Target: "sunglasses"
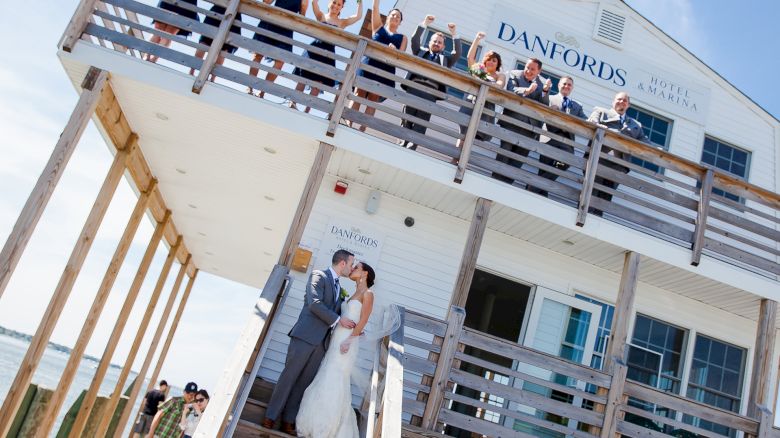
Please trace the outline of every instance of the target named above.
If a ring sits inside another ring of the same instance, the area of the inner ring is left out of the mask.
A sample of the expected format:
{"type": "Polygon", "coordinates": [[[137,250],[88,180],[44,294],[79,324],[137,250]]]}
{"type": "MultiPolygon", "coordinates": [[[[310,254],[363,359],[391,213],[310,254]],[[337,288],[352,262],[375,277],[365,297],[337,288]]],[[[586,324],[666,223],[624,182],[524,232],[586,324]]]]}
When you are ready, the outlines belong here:
{"type": "Polygon", "coordinates": [[[194,400],[199,403],[205,402],[206,399],[204,398],[198,398],[194,400]]]}

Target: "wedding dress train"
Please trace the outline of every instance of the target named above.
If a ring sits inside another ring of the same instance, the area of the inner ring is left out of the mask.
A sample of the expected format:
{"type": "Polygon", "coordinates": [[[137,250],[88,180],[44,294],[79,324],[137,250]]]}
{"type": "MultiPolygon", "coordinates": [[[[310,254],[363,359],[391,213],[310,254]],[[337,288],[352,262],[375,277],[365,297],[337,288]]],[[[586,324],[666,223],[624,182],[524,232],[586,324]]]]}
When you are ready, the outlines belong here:
{"type": "MultiPolygon", "coordinates": [[[[359,350],[357,342],[352,342],[346,355],[340,352],[340,344],[350,336],[352,330],[337,325],[332,334],[328,348],[315,378],[304,394],[296,420],[297,435],[309,438],[360,438],[355,413],[352,407],[352,397],[350,385],[350,377],[359,350]]],[[[342,315],[354,321],[359,321],[362,305],[360,301],[352,300],[343,304],[342,315]]]]}

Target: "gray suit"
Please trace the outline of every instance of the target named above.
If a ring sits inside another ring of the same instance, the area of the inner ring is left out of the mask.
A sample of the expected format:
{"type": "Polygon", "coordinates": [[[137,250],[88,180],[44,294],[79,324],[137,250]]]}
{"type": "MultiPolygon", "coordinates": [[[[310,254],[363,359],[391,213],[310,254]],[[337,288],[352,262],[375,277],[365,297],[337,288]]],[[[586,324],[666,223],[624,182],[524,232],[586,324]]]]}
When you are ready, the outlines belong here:
{"type": "MultiPolygon", "coordinates": [[[[549,106],[573,116],[583,119],[587,118],[580,103],[569,97],[567,109],[563,109],[564,96],[560,93],[549,97],[549,106]]],[[[570,145],[554,139],[550,138],[542,142],[573,155],[574,148],[570,145]]],[[[549,166],[555,167],[564,171],[571,167],[567,164],[545,156],[540,156],[540,161],[549,166]]],[[[545,130],[551,133],[556,134],[574,141],[575,135],[558,127],[545,124],[545,130]]],[[[555,181],[558,175],[543,169],[539,169],[539,175],[544,178],[555,181]]],[[[541,189],[534,188],[533,191],[543,196],[547,196],[547,192],[541,189]]]]}
{"type": "Polygon", "coordinates": [[[268,405],[265,416],[273,420],[277,420],[281,413],[284,422],[294,423],[305,390],[313,380],[324,356],[331,328],[339,317],[342,301],[339,291],[335,290],[334,277],[329,269],[313,271],[307,284],[304,304],[297,321],[288,334],[291,338],[284,368],[280,376],[268,405]]]}
{"type": "MultiPolygon", "coordinates": [[[[508,73],[507,86],[508,90],[522,96],[531,85],[532,82],[536,82],[537,86],[534,92],[524,97],[547,105],[549,104],[549,95],[543,92],[544,84],[541,77],[537,76],[533,81],[528,81],[523,74],[523,70],[513,70],[508,73]]],[[[506,129],[520,134],[538,141],[539,136],[532,131],[517,126],[509,122],[500,119],[498,125],[506,129]]],[[[543,124],[539,121],[505,108],[502,115],[504,115],[540,128],[543,124]]],[[[529,151],[508,141],[501,140],[501,148],[518,154],[526,157],[529,151]]],[[[496,160],[520,168],[523,162],[497,154],[496,160]]],[[[493,172],[493,177],[508,183],[512,184],[514,180],[503,175],[493,172]]]]}
{"type": "MultiPolygon", "coordinates": [[[[442,66],[450,69],[460,58],[462,53],[462,43],[460,39],[453,40],[453,51],[449,53],[442,51],[436,57],[436,62],[442,66]]],[[[412,53],[424,59],[431,61],[432,53],[428,47],[421,47],[422,35],[426,27],[418,26],[411,40],[412,53]]],[[[431,79],[422,75],[411,72],[407,74],[407,79],[418,84],[435,89],[445,94],[447,89],[446,85],[440,82],[431,79]]],[[[439,99],[435,96],[402,83],[401,88],[413,95],[433,102],[439,99]]],[[[431,119],[431,114],[425,111],[406,105],[402,108],[404,113],[421,119],[427,121],[431,119]]],[[[403,120],[402,125],[406,128],[424,134],[427,129],[425,126],[408,120],[403,120]]],[[[416,149],[416,145],[410,144],[409,149],[416,149]]]]}
{"type": "MultiPolygon", "coordinates": [[[[588,121],[606,126],[610,130],[615,131],[646,143],[650,144],[650,140],[644,132],[641,123],[626,115],[622,123],[620,114],[616,112],[612,107],[608,109],[599,107],[595,107],[588,121]]],[[[611,154],[617,158],[627,161],[631,159],[629,155],[602,145],[602,151],[606,154],[611,154]]],[[[622,165],[605,160],[599,162],[599,165],[611,168],[619,171],[623,173],[629,173],[629,168],[622,165]]],[[[619,184],[617,182],[596,176],[595,181],[597,183],[616,190],[619,184]]],[[[597,190],[595,190],[593,195],[611,202],[612,194],[597,190]]],[[[601,216],[602,212],[597,209],[593,209],[594,214],[601,216]]]]}

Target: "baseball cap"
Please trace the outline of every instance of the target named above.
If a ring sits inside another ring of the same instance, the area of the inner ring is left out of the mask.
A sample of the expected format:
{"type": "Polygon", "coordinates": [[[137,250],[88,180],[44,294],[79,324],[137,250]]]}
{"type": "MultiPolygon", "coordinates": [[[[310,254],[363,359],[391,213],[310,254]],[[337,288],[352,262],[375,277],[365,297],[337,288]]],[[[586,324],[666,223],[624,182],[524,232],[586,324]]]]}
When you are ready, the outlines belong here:
{"type": "Polygon", "coordinates": [[[189,382],[185,385],[184,390],[184,392],[191,393],[196,393],[198,390],[198,385],[194,382],[189,382]]]}

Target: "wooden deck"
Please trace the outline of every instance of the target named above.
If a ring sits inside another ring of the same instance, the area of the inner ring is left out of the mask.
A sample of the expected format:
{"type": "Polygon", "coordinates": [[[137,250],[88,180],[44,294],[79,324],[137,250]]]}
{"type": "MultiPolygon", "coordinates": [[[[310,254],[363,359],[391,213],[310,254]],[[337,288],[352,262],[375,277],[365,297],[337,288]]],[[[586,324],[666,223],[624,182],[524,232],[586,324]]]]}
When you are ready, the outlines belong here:
{"type": "MultiPolygon", "coordinates": [[[[335,55],[296,39],[280,38],[300,49],[291,53],[253,40],[249,35],[268,32],[246,22],[234,21],[243,31],[243,36],[225,31],[234,19],[231,13],[218,29],[134,0],[101,0],[83,10],[66,33],[84,43],[100,45],[137,58],[146,53],[160,56],[160,62],[174,69],[199,71],[192,88],[199,93],[209,72],[219,76],[220,82],[243,92],[248,87],[313,108],[312,117],[329,118],[328,136],[345,127],[344,122],[365,127],[367,133],[389,141],[404,140],[418,144],[418,151],[452,163],[453,179],[458,182],[472,174],[501,175],[513,181],[518,190],[531,187],[548,192],[549,198],[577,210],[576,225],[583,225],[595,210],[603,211],[603,217],[669,242],[691,249],[691,263],[696,266],[704,254],[776,280],[780,272],[780,230],[780,195],[699,163],[693,162],[553,110],[467,76],[377,44],[360,37],[266,5],[247,1],[212,0],[212,4],[237,6],[243,16],[260,18],[295,30],[299,35],[331,42],[337,47],[335,55]],[[405,71],[418,73],[447,84],[451,91],[479,97],[475,102],[455,95],[440,93],[406,80],[405,71]],[[163,34],[149,25],[155,19],[215,39],[211,47],[196,43],[197,39],[163,34]],[[346,85],[336,88],[322,86],[287,71],[294,66],[313,71],[346,85]],[[223,67],[214,63],[215,55],[202,60],[192,55],[198,49],[217,54],[225,43],[242,48],[235,54],[222,53],[228,60],[223,67]],[[574,148],[573,152],[564,151],[515,132],[518,128],[553,138],[574,148]],[[255,51],[287,63],[283,72],[250,59],[255,51]],[[355,74],[360,68],[392,80],[407,89],[393,88],[355,74]],[[362,63],[365,55],[397,66],[397,73],[388,73],[362,63]],[[611,149],[656,165],[661,169],[656,172],[606,152],[611,149]],[[434,114],[429,123],[408,115],[400,110],[405,104],[434,114]],[[352,96],[351,85],[386,98],[380,104],[352,96]],[[543,122],[576,134],[578,141],[553,135],[538,127],[543,122]],[[251,66],[284,78],[272,83],[245,73],[251,66]],[[336,60],[335,68],[300,55],[304,49],[336,60]],[[314,85],[325,91],[318,98],[295,90],[294,83],[314,85]],[[147,42],[143,35],[160,35],[175,41],[169,49],[147,42]],[[427,126],[428,132],[422,135],[399,125],[403,119],[427,126]],[[430,102],[405,91],[416,87],[437,96],[441,100],[430,102]],[[350,109],[349,101],[376,108],[375,117],[350,109]],[[539,122],[530,124],[505,115],[499,109],[510,110],[539,122]],[[501,148],[501,141],[531,152],[526,156],[501,148]],[[567,170],[539,159],[543,156],[569,166],[567,170]],[[458,111],[461,107],[477,109],[471,117],[458,111]],[[540,169],[555,175],[556,180],[539,176],[540,169]],[[509,159],[524,163],[520,168],[506,164],[509,159]],[[603,185],[603,180],[617,182],[617,189],[603,185]],[[483,113],[496,120],[494,124],[480,119],[483,113]],[[491,141],[478,140],[490,136],[491,141]]],[[[203,15],[225,18],[208,10],[181,3],[203,15]]],[[[78,40],[64,38],[62,48],[71,51],[78,40]]]]}

